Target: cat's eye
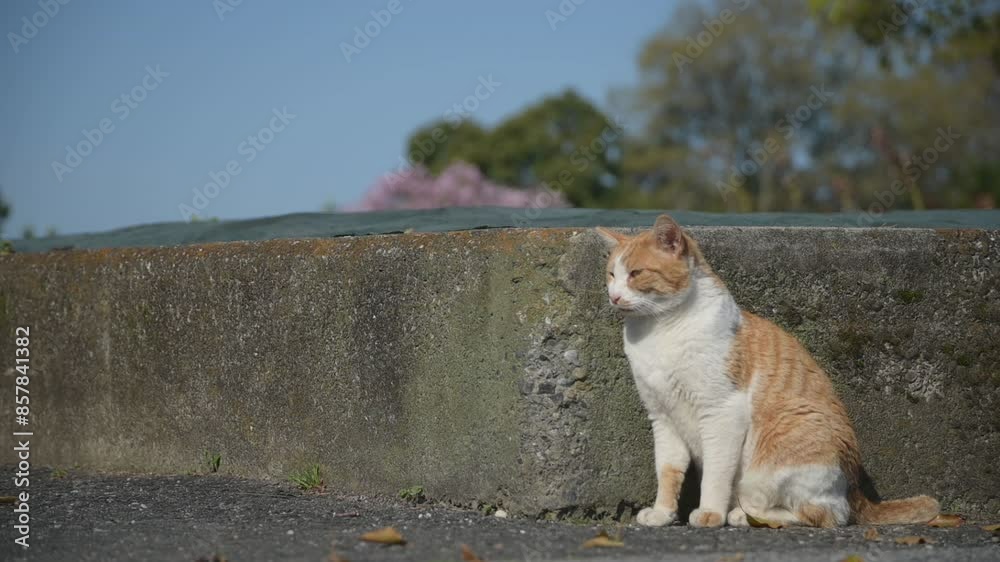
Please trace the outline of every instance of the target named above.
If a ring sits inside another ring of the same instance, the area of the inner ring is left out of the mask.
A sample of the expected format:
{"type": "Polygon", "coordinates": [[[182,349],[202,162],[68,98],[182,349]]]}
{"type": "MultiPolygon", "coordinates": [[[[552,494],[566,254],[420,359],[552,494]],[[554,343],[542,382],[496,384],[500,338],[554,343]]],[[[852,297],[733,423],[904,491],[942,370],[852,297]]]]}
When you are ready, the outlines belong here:
{"type": "Polygon", "coordinates": [[[638,276],[644,270],[640,269],[635,269],[630,271],[629,276],[630,278],[634,278],[638,276]]]}
{"type": "Polygon", "coordinates": [[[612,271],[608,271],[607,273],[613,280],[614,276],[614,273],[612,271]]]}

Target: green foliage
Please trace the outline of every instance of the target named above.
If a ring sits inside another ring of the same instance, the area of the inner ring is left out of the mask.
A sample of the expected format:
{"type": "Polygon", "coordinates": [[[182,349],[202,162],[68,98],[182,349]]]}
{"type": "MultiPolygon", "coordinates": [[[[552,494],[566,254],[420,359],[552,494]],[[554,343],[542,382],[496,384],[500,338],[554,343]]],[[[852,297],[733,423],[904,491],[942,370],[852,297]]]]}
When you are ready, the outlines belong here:
{"type": "Polygon", "coordinates": [[[299,488],[304,491],[320,490],[326,486],[322,477],[321,470],[318,464],[313,464],[305,469],[290,475],[289,480],[299,488]]]}
{"type": "Polygon", "coordinates": [[[219,471],[221,464],[221,454],[208,451],[204,451],[204,463],[206,468],[209,473],[216,473],[219,471]]]}
{"type": "Polygon", "coordinates": [[[645,42],[638,57],[639,80],[636,86],[612,91],[610,107],[631,126],[624,132],[605,113],[572,91],[543,99],[488,130],[472,122],[436,122],[414,133],[407,144],[412,162],[423,163],[435,174],[457,159],[471,162],[495,182],[533,188],[544,182],[563,193],[573,205],[589,207],[666,208],[728,212],[865,210],[875,215],[888,210],[995,206],[1000,199],[1000,167],[994,156],[1000,149],[1000,70],[1000,4],[987,0],[952,1],[932,0],[917,3],[892,0],[780,0],[748,3],[711,0],[683,4],[672,16],[666,27],[645,42]],[[597,143],[609,126],[618,132],[597,143]]]}
{"type": "Polygon", "coordinates": [[[477,124],[468,120],[457,121],[451,120],[441,120],[430,124],[413,133],[407,143],[407,152],[410,163],[422,165],[436,175],[441,173],[451,162],[463,161],[476,165],[488,175],[491,163],[489,133],[477,124]]]}
{"type": "Polygon", "coordinates": [[[563,193],[572,204],[579,206],[614,206],[625,190],[621,182],[624,133],[621,126],[571,89],[559,95],[547,97],[501,123],[491,131],[467,120],[457,122],[445,120],[430,124],[413,133],[407,143],[409,160],[415,164],[421,164],[437,174],[454,161],[464,161],[475,165],[494,181],[507,185],[526,187],[535,187],[544,183],[563,193]]]}
{"type": "Polygon", "coordinates": [[[547,98],[500,124],[491,134],[492,162],[487,174],[503,183],[515,185],[530,185],[544,183],[560,188],[572,204],[580,206],[600,206],[610,199],[606,194],[621,183],[621,160],[624,135],[621,127],[572,90],[560,96],[547,98]]]}
{"type": "Polygon", "coordinates": [[[482,502],[478,504],[477,510],[482,514],[487,516],[492,515],[497,512],[498,506],[494,504],[482,502]]]}
{"type": "Polygon", "coordinates": [[[406,501],[415,503],[419,503],[425,500],[424,489],[422,486],[417,485],[402,489],[398,493],[398,497],[406,501]]]}
{"type": "MultiPolygon", "coordinates": [[[[997,76],[984,70],[985,56],[971,56],[960,63],[943,58],[944,46],[933,56],[887,68],[879,62],[888,47],[873,46],[850,27],[815,23],[815,14],[795,0],[774,0],[737,11],[705,48],[691,40],[704,32],[704,22],[719,18],[725,2],[709,3],[679,11],[666,29],[648,40],[639,56],[640,84],[634,89],[619,91],[617,101],[631,110],[646,127],[631,139],[625,158],[625,182],[637,185],[653,206],[719,211],[816,211],[991,207],[1000,197],[1000,169],[993,156],[1000,145],[1000,130],[986,124],[1000,122],[1000,104],[996,104],[997,76]],[[816,90],[830,93],[819,100],[816,90]]],[[[813,8],[836,21],[873,17],[873,11],[887,2],[816,2],[813,8]]],[[[925,36],[907,31],[889,41],[940,46],[943,35],[925,36]]],[[[912,26],[920,18],[913,14],[908,20],[912,26]]]]}
{"type": "Polygon", "coordinates": [[[10,207],[3,198],[2,193],[0,193],[0,235],[3,231],[3,225],[6,220],[10,214],[10,207]]]}
{"type": "Polygon", "coordinates": [[[923,300],[924,296],[923,292],[918,290],[903,289],[896,291],[895,296],[902,304],[912,304],[923,300]]]}
{"type": "Polygon", "coordinates": [[[706,47],[692,39],[705,34],[703,22],[720,18],[719,5],[693,5],[679,11],[668,27],[647,41],[639,55],[640,82],[636,88],[620,92],[618,102],[632,110],[645,126],[635,137],[625,160],[625,175],[650,197],[653,206],[739,212],[782,210],[803,210],[812,203],[805,191],[822,183],[822,139],[831,144],[850,133],[828,119],[835,91],[838,95],[854,70],[855,62],[846,57],[823,57],[824,49],[850,47],[845,40],[802,25],[809,15],[795,0],[777,0],[732,13],[706,47]],[[811,168],[796,165],[793,155],[812,161],[811,168]]]}
{"type": "Polygon", "coordinates": [[[213,217],[203,218],[199,215],[192,215],[189,222],[196,223],[203,223],[201,222],[214,224],[220,222],[220,219],[217,217],[213,217]]]}
{"type": "Polygon", "coordinates": [[[886,67],[891,67],[894,60],[902,60],[909,64],[918,63],[929,54],[940,62],[951,63],[967,63],[979,60],[986,62],[994,73],[1000,73],[1000,10],[994,0],[968,0],[961,2],[950,0],[928,0],[912,1],[890,0],[809,0],[814,15],[830,25],[849,28],[866,44],[880,49],[880,59],[886,67]]]}

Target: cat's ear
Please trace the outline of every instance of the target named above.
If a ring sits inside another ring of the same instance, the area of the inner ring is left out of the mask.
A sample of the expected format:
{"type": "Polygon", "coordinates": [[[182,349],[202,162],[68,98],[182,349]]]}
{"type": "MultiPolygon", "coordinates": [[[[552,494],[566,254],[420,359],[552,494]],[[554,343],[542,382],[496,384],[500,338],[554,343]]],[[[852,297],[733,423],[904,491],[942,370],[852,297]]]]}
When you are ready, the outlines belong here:
{"type": "Polygon", "coordinates": [[[602,227],[596,227],[595,230],[600,236],[602,240],[609,249],[613,249],[619,244],[627,240],[627,236],[618,232],[602,227]]]}
{"type": "Polygon", "coordinates": [[[679,224],[668,215],[664,214],[658,217],[653,228],[655,238],[658,244],[662,249],[675,256],[681,256],[686,250],[686,243],[683,231],[679,224]]]}

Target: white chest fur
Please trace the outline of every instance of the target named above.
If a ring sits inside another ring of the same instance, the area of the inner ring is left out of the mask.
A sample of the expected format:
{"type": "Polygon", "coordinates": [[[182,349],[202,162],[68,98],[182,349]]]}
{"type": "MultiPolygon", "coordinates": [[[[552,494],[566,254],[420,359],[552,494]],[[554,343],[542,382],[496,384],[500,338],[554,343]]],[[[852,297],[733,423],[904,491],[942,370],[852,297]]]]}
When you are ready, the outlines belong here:
{"type": "Polygon", "coordinates": [[[665,317],[630,317],[625,321],[624,346],[640,396],[651,417],[667,419],[687,445],[693,458],[700,460],[702,453],[702,437],[699,426],[706,418],[717,415],[719,406],[731,402],[733,395],[739,392],[726,373],[728,359],[740,318],[739,309],[726,292],[718,289],[710,278],[698,280],[687,302],[665,317]]]}

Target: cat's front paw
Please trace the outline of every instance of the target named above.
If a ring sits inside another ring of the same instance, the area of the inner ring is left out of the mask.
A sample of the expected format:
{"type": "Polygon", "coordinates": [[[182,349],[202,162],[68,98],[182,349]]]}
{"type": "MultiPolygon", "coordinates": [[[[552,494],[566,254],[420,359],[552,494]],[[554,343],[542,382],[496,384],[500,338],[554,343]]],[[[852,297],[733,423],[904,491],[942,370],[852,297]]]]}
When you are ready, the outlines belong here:
{"type": "Polygon", "coordinates": [[[748,526],[747,515],[741,507],[737,507],[730,511],[727,517],[727,521],[730,526],[739,527],[744,527],[748,526]]]}
{"type": "Polygon", "coordinates": [[[725,518],[721,513],[712,511],[705,510],[698,508],[691,513],[689,517],[689,525],[696,527],[718,527],[725,524],[725,518]]]}
{"type": "Polygon", "coordinates": [[[649,507],[641,510],[637,516],[637,521],[640,525],[654,527],[658,527],[668,525],[672,523],[676,520],[676,512],[655,508],[649,507]]]}

